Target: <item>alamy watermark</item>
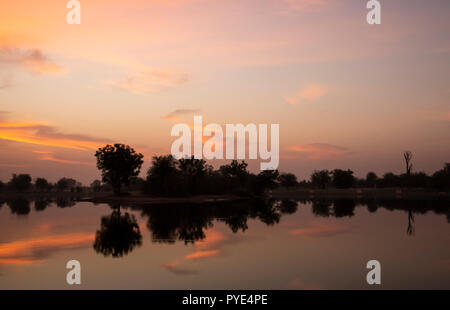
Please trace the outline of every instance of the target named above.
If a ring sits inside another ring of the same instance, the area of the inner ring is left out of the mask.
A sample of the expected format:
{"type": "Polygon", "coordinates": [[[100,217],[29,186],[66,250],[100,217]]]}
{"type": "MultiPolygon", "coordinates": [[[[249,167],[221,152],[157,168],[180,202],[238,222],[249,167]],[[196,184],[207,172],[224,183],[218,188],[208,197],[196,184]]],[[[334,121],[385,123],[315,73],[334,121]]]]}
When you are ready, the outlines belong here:
{"type": "Polygon", "coordinates": [[[193,127],[186,124],[177,124],[172,127],[171,136],[179,137],[172,143],[171,152],[172,156],[178,159],[194,156],[197,159],[259,159],[265,162],[260,163],[261,170],[274,170],[278,168],[279,160],[279,124],[270,124],[270,150],[268,135],[269,128],[268,124],[261,124],[257,125],[252,123],[244,125],[240,123],[236,124],[225,124],[225,136],[222,127],[218,124],[208,124],[203,126],[202,116],[194,116],[194,123],[193,127]],[[247,147],[248,145],[248,157],[246,156],[247,147]],[[193,155],[192,152],[192,143],[193,145],[193,155]],[[193,134],[191,133],[191,129],[193,129],[193,134]],[[206,142],[203,138],[207,138],[206,142]]]}
{"type": "Polygon", "coordinates": [[[371,270],[367,273],[366,280],[369,285],[377,284],[380,285],[381,283],[381,265],[379,261],[377,260],[370,260],[369,262],[368,260],[366,267],[371,270]]]}
{"type": "Polygon", "coordinates": [[[67,262],[66,267],[66,268],[71,270],[66,274],[66,280],[67,284],[72,285],[76,284],[79,285],[81,284],[81,265],[79,261],[77,260],[71,260],[67,262]]]}
{"type": "Polygon", "coordinates": [[[370,9],[366,17],[367,23],[371,25],[376,24],[378,25],[381,24],[381,5],[379,1],[377,0],[369,0],[366,6],[367,9],[370,9]]]}
{"type": "MultiPolygon", "coordinates": [[[[379,0],[369,0],[367,3],[366,8],[370,10],[366,17],[367,23],[371,25],[377,24],[377,25],[381,24],[381,5],[379,0]]],[[[76,0],[69,0],[66,5],[67,9],[70,9],[66,16],[66,20],[68,24],[81,24],[81,5],[80,1],[76,0]]]]}

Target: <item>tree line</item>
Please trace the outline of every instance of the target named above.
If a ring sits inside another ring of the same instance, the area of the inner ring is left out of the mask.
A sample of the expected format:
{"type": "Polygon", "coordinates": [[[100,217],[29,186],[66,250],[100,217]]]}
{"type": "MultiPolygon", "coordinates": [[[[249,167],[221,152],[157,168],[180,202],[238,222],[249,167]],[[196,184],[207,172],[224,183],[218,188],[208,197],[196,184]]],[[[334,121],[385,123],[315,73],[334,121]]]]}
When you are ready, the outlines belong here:
{"type": "Polygon", "coordinates": [[[0,182],[0,191],[4,190],[18,192],[34,191],[43,192],[63,192],[67,191],[74,192],[82,192],[83,188],[82,184],[74,179],[64,177],[60,179],[54,183],[49,182],[47,179],[39,177],[35,179],[34,184],[32,181],[32,177],[28,174],[13,174],[10,180],[6,183],[0,182]]]}
{"type": "MultiPolygon", "coordinates": [[[[205,194],[231,194],[243,196],[258,196],[269,190],[279,187],[290,188],[317,188],[321,189],[332,188],[346,189],[354,187],[363,188],[391,188],[395,187],[418,188],[428,188],[438,190],[450,190],[450,163],[446,163],[443,168],[430,175],[425,173],[412,171],[412,152],[406,151],[403,155],[406,167],[405,173],[397,175],[391,172],[386,173],[381,177],[370,171],[365,178],[356,178],[352,170],[347,169],[321,170],[314,171],[309,180],[298,182],[297,177],[291,173],[281,173],[277,170],[264,170],[256,174],[247,170],[248,164],[244,161],[233,160],[230,164],[222,165],[216,170],[204,160],[192,157],[177,159],[170,155],[152,157],[152,166],[148,170],[145,179],[139,177],[143,161],[143,156],[128,145],[120,144],[115,144],[99,148],[95,154],[97,161],[97,168],[102,172],[102,180],[96,180],[90,184],[90,191],[96,192],[105,191],[112,191],[117,195],[130,191],[141,191],[150,195],[168,197],[178,197],[205,194]]],[[[83,185],[72,178],[61,178],[57,183],[51,183],[43,178],[37,178],[33,185],[31,176],[27,174],[14,174],[9,182],[5,184],[0,181],[0,191],[4,189],[21,192],[33,189],[43,192],[61,192],[65,191],[78,192],[84,191],[83,185]]]]}

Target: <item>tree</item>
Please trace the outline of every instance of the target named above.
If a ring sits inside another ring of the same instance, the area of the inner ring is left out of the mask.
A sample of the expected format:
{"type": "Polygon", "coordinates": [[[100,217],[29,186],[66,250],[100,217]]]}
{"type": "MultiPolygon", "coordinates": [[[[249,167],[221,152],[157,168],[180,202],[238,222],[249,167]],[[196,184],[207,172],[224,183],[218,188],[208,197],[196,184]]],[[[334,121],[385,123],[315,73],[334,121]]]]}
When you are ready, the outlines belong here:
{"type": "Polygon", "coordinates": [[[207,168],[205,160],[201,159],[195,159],[193,155],[191,158],[183,158],[178,160],[178,167],[184,180],[184,183],[188,186],[188,190],[190,194],[197,194],[200,186],[200,182],[205,178],[207,172],[207,168]]]}
{"type": "Polygon", "coordinates": [[[279,174],[278,170],[264,170],[259,173],[259,174],[255,176],[253,174],[252,187],[253,191],[256,195],[260,195],[264,193],[267,189],[273,189],[277,186],[277,182],[276,182],[279,176],[279,174]]]}
{"type": "Polygon", "coordinates": [[[152,165],[149,169],[147,173],[147,187],[146,191],[152,194],[164,196],[170,196],[178,194],[178,171],[176,167],[177,163],[172,155],[165,156],[154,156],[152,159],[152,165]]]}
{"type": "Polygon", "coordinates": [[[366,185],[369,187],[375,187],[376,185],[377,179],[378,181],[378,176],[373,172],[368,172],[366,176],[366,185]]]}
{"type": "Polygon", "coordinates": [[[21,192],[26,190],[30,188],[32,179],[30,175],[28,174],[18,174],[20,175],[13,174],[13,175],[9,183],[10,187],[13,189],[21,192]]]}
{"type": "Polygon", "coordinates": [[[409,151],[405,151],[403,154],[405,160],[406,170],[406,174],[409,176],[411,174],[412,168],[411,159],[412,161],[412,153],[409,151]]]}
{"type": "Polygon", "coordinates": [[[219,169],[222,174],[223,175],[227,177],[236,178],[240,180],[241,180],[245,179],[248,175],[247,166],[249,165],[244,161],[243,160],[240,164],[237,160],[232,160],[232,162],[228,165],[222,165],[219,169]]]}
{"type": "Polygon", "coordinates": [[[2,191],[4,189],[5,185],[0,179],[0,191],[2,191]]]}
{"type": "Polygon", "coordinates": [[[331,182],[330,172],[327,170],[323,170],[317,171],[316,169],[311,176],[311,183],[316,187],[323,189],[325,189],[327,185],[331,182]]]}
{"type": "Polygon", "coordinates": [[[332,173],[332,181],[334,185],[338,188],[343,189],[352,187],[355,182],[355,178],[353,175],[353,171],[349,170],[347,170],[335,169],[332,173]]]}
{"type": "Polygon", "coordinates": [[[133,249],[142,245],[142,235],[134,215],[126,213],[123,216],[120,212],[120,206],[119,209],[113,211],[111,215],[102,217],[100,230],[97,230],[93,247],[97,253],[102,254],[106,257],[111,255],[113,258],[122,257],[132,251],[133,249]]]}
{"type": "Polygon", "coordinates": [[[95,192],[100,192],[101,190],[101,181],[99,180],[94,180],[90,185],[91,190],[95,192]]]}
{"type": "Polygon", "coordinates": [[[56,183],[56,187],[58,191],[65,191],[69,186],[69,185],[66,178],[62,178],[56,183]]]}
{"type": "Polygon", "coordinates": [[[44,178],[37,178],[35,182],[35,186],[38,190],[43,191],[48,190],[49,188],[49,182],[44,178]]]}
{"type": "Polygon", "coordinates": [[[102,148],[99,148],[95,155],[97,159],[97,168],[102,171],[102,181],[108,183],[113,187],[114,194],[119,195],[121,194],[121,188],[122,184],[129,185],[132,178],[138,176],[143,162],[143,156],[141,153],[137,153],[134,149],[127,145],[121,144],[114,144],[114,146],[108,145],[102,148]]]}
{"type": "Polygon", "coordinates": [[[296,186],[298,184],[297,179],[297,178],[294,174],[290,173],[282,173],[279,177],[279,179],[280,185],[286,188],[288,188],[296,186]]]}
{"type": "Polygon", "coordinates": [[[434,188],[441,189],[450,189],[450,163],[446,163],[443,169],[437,171],[432,175],[431,179],[432,185],[434,188]]]}

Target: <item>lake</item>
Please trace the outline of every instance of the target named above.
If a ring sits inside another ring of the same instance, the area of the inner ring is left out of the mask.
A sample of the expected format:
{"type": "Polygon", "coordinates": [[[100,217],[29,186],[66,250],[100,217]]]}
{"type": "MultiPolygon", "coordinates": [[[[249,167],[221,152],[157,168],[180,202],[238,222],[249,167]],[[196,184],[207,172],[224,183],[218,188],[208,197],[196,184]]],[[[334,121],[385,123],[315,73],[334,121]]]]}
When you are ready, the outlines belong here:
{"type": "Polygon", "coordinates": [[[0,289],[274,289],[450,289],[450,201],[442,199],[412,200],[402,199],[333,199],[277,200],[271,199],[220,203],[208,205],[177,205],[125,206],[77,202],[68,198],[30,200],[18,198],[0,202],[0,289]],[[81,263],[81,286],[71,286],[66,283],[66,262],[74,259],[81,263]],[[367,262],[374,259],[381,263],[381,285],[369,286],[366,281],[367,262]]]}

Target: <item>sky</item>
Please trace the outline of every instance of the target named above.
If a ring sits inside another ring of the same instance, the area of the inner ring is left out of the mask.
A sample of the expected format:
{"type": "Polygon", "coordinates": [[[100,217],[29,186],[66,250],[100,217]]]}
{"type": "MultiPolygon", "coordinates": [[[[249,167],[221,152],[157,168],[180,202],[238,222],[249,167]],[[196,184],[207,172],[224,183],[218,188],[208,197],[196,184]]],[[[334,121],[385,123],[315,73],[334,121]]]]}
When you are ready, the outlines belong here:
{"type": "MultiPolygon", "coordinates": [[[[127,143],[144,154],[143,176],[150,165],[152,156],[170,153],[172,143],[171,128],[176,123],[192,124],[194,115],[202,115],[204,123],[231,124],[280,124],[280,171],[293,172],[301,179],[308,178],[315,169],[352,169],[359,178],[370,171],[402,173],[404,169],[402,152],[409,149],[413,154],[413,170],[433,173],[450,160],[450,2],[445,0],[420,1],[416,0],[381,1],[381,25],[369,25],[366,21],[366,1],[342,0],[146,0],[81,0],[81,25],[69,25],[66,21],[67,1],[59,0],[0,0],[0,180],[7,181],[13,173],[25,173],[55,181],[62,177],[72,177],[86,184],[99,177],[94,155],[97,148],[109,143],[127,143]]],[[[250,168],[256,173],[260,164],[250,160],[250,168]]]]}

